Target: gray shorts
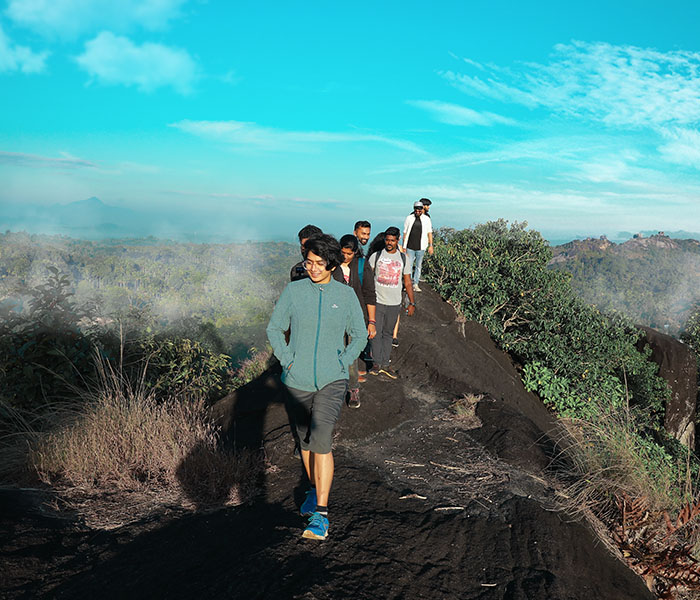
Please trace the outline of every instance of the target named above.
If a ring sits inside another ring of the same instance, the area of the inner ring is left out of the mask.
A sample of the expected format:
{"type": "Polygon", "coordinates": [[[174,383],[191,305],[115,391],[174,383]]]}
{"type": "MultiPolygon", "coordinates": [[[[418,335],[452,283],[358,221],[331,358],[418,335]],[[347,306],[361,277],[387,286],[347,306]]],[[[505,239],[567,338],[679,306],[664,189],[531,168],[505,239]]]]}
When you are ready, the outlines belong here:
{"type": "Polygon", "coordinates": [[[297,432],[302,450],[307,450],[319,454],[331,453],[333,432],[336,423],[339,417],[346,393],[348,381],[344,379],[335,381],[314,392],[309,392],[287,387],[289,394],[289,406],[293,424],[297,432]]]}

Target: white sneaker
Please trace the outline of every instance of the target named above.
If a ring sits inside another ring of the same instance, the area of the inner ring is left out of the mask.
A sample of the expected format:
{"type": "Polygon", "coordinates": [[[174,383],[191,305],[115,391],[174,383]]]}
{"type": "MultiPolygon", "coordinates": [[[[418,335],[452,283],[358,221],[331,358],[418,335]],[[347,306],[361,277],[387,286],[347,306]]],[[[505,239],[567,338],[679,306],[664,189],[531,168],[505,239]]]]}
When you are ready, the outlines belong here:
{"type": "Polygon", "coordinates": [[[413,290],[416,292],[420,292],[422,291],[417,283],[413,286],[413,290]]]}

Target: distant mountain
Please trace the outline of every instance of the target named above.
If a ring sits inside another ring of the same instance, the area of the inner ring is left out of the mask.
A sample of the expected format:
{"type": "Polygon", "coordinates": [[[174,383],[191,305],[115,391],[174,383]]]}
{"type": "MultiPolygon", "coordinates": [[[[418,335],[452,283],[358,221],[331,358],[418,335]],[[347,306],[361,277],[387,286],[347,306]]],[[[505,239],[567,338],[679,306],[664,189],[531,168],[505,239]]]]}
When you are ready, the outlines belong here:
{"type": "Polygon", "coordinates": [[[661,232],[648,237],[639,234],[623,243],[617,244],[604,237],[577,240],[552,248],[553,255],[549,268],[567,271],[572,274],[571,287],[586,301],[608,311],[613,310],[626,314],[637,322],[675,335],[679,333],[692,306],[700,300],[700,242],[696,239],[675,239],[661,232]]]}
{"type": "Polygon", "coordinates": [[[604,236],[597,238],[587,238],[583,240],[575,240],[552,248],[553,254],[552,263],[556,264],[575,259],[583,254],[593,252],[606,252],[630,258],[641,257],[651,249],[695,253],[700,253],[700,242],[696,239],[674,239],[660,231],[659,233],[646,237],[641,234],[635,234],[632,238],[620,244],[613,243],[604,236]]]}
{"type": "Polygon", "coordinates": [[[682,230],[674,231],[643,230],[643,231],[633,233],[625,231],[618,232],[616,239],[628,239],[636,237],[634,236],[653,237],[660,234],[675,239],[700,239],[700,232],[690,232],[682,230]]]}
{"type": "Polygon", "coordinates": [[[94,196],[89,198],[63,205],[54,204],[46,206],[30,205],[6,205],[0,211],[0,230],[25,230],[32,233],[63,234],[81,238],[110,237],[117,235],[141,235],[145,232],[143,215],[130,209],[107,205],[94,196]]]}

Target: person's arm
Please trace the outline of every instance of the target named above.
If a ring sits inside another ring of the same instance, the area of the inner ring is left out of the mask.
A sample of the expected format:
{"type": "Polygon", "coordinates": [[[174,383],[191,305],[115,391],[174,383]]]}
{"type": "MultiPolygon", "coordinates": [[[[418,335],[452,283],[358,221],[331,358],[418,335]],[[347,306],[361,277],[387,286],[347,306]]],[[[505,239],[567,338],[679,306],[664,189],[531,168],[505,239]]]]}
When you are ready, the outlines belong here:
{"type": "Polygon", "coordinates": [[[412,316],[415,311],[415,303],[414,292],[413,288],[410,274],[404,274],[404,285],[409,301],[409,305],[407,309],[407,315],[412,316]]]}
{"type": "Polygon", "coordinates": [[[363,300],[367,309],[367,313],[369,322],[367,329],[369,339],[376,337],[376,324],[375,320],[376,312],[376,291],[374,273],[371,267],[368,263],[369,261],[365,260],[364,265],[362,289],[363,300]]]}
{"type": "Polygon", "coordinates": [[[428,249],[428,253],[432,256],[434,252],[433,241],[433,236],[432,232],[428,232],[428,243],[429,241],[428,249]]]}
{"type": "Polygon", "coordinates": [[[350,343],[345,349],[341,356],[341,360],[346,367],[350,365],[354,360],[358,358],[361,352],[365,347],[367,343],[367,338],[364,317],[360,303],[356,296],[353,292],[350,307],[347,321],[346,330],[351,339],[350,343]]]}
{"type": "Polygon", "coordinates": [[[407,240],[410,230],[410,225],[409,220],[411,216],[410,214],[406,219],[404,223],[402,242],[399,246],[399,251],[405,253],[407,240]]]}
{"type": "Polygon", "coordinates": [[[293,354],[292,350],[286,342],[285,337],[285,332],[290,329],[291,319],[291,293],[288,285],[283,291],[275,306],[266,330],[267,336],[275,355],[284,369],[289,367],[293,359],[293,354]]]}
{"type": "Polygon", "coordinates": [[[375,321],[376,313],[376,304],[367,304],[366,306],[367,310],[369,323],[368,322],[367,330],[368,338],[373,339],[376,335],[376,319],[375,321]]]}

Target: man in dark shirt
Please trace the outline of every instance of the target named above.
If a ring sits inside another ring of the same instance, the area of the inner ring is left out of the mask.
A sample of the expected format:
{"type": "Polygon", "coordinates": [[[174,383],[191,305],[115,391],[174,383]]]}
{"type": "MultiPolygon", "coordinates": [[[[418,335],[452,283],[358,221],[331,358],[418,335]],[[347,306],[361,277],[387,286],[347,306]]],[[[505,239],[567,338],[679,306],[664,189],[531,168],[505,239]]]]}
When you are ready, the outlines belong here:
{"type": "Polygon", "coordinates": [[[413,271],[412,281],[413,285],[413,290],[417,292],[421,291],[419,284],[423,257],[426,250],[432,255],[433,253],[433,240],[432,227],[430,218],[423,216],[424,206],[421,201],[414,202],[414,209],[413,213],[409,214],[404,223],[403,242],[403,246],[406,252],[407,260],[413,271]]]}
{"type": "MultiPolygon", "coordinates": [[[[306,241],[311,237],[320,235],[324,232],[318,227],[310,224],[301,229],[298,233],[298,238],[300,243],[300,247],[303,258],[304,256],[304,246],[306,241]]],[[[295,281],[309,277],[308,273],[303,264],[303,260],[293,266],[290,272],[290,281],[295,281]]]]}

